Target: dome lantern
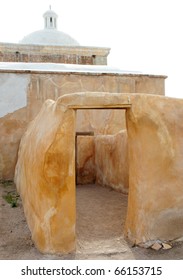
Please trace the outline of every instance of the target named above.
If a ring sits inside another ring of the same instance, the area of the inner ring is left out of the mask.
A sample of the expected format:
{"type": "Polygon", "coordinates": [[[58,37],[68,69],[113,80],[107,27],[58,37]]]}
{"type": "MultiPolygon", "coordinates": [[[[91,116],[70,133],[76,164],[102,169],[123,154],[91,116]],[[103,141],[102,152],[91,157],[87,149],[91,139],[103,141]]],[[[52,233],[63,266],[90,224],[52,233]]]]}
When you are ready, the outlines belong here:
{"type": "Polygon", "coordinates": [[[61,31],[57,30],[57,21],[58,15],[52,10],[50,5],[49,10],[48,10],[43,14],[44,22],[44,29],[36,31],[33,32],[27,35],[21,40],[18,42],[22,44],[47,45],[70,46],[78,46],[79,44],[77,41],[68,34],[61,31]]]}
{"type": "Polygon", "coordinates": [[[49,7],[50,9],[43,14],[44,22],[44,28],[47,29],[57,29],[57,18],[58,18],[57,14],[53,11],[51,10],[51,6],[49,7]]]}

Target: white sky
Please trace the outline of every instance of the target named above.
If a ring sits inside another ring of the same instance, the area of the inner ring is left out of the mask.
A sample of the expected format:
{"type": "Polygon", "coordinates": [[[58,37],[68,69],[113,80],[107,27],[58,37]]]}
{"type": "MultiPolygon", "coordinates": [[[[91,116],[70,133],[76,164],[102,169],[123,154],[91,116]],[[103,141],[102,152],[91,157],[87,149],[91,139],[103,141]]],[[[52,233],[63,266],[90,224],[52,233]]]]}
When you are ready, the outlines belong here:
{"type": "Polygon", "coordinates": [[[142,71],[144,73],[167,75],[166,86],[166,95],[176,97],[183,98],[183,80],[182,76],[183,56],[183,41],[182,37],[183,21],[183,15],[182,0],[0,0],[0,42],[18,42],[26,35],[32,32],[43,28],[43,20],[42,16],[45,11],[49,9],[49,4],[58,15],[58,29],[69,34],[78,41],[80,45],[110,47],[111,51],[108,60],[108,65],[118,67],[124,70],[142,71]]]}

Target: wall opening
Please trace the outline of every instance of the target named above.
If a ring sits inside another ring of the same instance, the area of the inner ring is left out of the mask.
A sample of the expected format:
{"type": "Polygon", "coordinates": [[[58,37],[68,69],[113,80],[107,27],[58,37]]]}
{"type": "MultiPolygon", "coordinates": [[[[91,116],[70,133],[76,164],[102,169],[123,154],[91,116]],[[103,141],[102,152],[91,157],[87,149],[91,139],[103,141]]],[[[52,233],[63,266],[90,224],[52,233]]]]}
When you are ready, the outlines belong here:
{"type": "MultiPolygon", "coordinates": [[[[109,240],[111,240],[111,250],[114,250],[114,247],[119,245],[119,242],[124,242],[123,234],[127,211],[128,197],[128,180],[127,135],[125,115],[126,110],[122,109],[117,109],[124,114],[125,120],[121,119],[121,130],[115,133],[103,133],[97,131],[91,122],[84,125],[76,130],[75,152],[76,188],[76,215],[77,217],[76,224],[77,246],[82,247],[82,250],[87,249],[90,243],[92,247],[98,248],[101,243],[101,247],[104,252],[108,246],[109,249],[109,240]],[[80,130],[85,129],[85,131],[77,131],[80,129],[80,130]]],[[[108,117],[109,110],[104,110],[102,109],[95,111],[96,117],[100,110],[108,117]]],[[[87,110],[82,111],[86,122],[87,118],[87,110]]],[[[81,123],[81,117],[79,114],[79,123],[81,123]]],[[[100,121],[100,115],[97,120],[100,121]]],[[[111,110],[115,111],[116,109],[111,110]]]]}

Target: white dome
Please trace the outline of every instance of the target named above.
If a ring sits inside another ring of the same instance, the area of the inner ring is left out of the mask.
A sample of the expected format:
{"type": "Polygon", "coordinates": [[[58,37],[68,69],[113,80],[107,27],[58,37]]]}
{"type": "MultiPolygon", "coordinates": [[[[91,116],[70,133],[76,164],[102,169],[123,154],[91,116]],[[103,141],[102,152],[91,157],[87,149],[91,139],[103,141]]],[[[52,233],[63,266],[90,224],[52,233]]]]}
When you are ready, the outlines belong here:
{"type": "Polygon", "coordinates": [[[69,35],[63,32],[59,31],[55,29],[45,29],[37,31],[36,31],[24,37],[19,43],[23,44],[27,44],[46,45],[51,45],[70,46],[78,46],[79,44],[78,42],[69,35]]]}
{"type": "Polygon", "coordinates": [[[69,35],[63,32],[57,30],[57,14],[52,10],[50,5],[50,10],[46,11],[43,15],[44,21],[44,29],[42,30],[36,31],[25,36],[19,43],[24,44],[46,45],[51,45],[70,46],[78,46],[79,44],[78,42],[69,35]]]}

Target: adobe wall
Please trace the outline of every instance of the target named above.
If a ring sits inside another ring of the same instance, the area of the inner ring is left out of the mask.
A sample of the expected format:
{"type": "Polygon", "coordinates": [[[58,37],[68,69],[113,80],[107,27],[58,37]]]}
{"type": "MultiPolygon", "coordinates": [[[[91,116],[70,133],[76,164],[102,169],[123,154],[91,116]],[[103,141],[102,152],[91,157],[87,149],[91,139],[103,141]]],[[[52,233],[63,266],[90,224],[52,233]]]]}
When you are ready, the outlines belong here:
{"type": "Polygon", "coordinates": [[[95,147],[95,137],[93,136],[77,136],[76,155],[76,175],[77,173],[76,182],[78,184],[92,184],[96,182],[96,169],[97,169],[95,160],[96,156],[95,147]]]}
{"type": "Polygon", "coordinates": [[[129,184],[128,179],[129,181],[129,168],[128,159],[127,134],[126,130],[124,130],[114,135],[99,135],[95,137],[95,161],[96,183],[97,183],[103,186],[111,187],[116,190],[124,193],[128,193],[129,184]]]}
{"type": "Polygon", "coordinates": [[[127,138],[127,134],[126,130],[123,130],[113,135],[107,135],[85,136],[78,136],[77,139],[78,144],[76,149],[77,175],[77,184],[90,184],[95,183],[99,184],[103,186],[110,187],[116,190],[124,193],[128,193],[129,184],[128,181],[129,177],[128,166],[128,155],[127,138]]]}
{"type": "Polygon", "coordinates": [[[22,136],[19,152],[18,162],[16,166],[15,179],[17,188],[21,196],[24,207],[24,212],[36,246],[41,252],[48,253],[61,253],[73,251],[75,248],[75,225],[76,221],[75,204],[75,134],[76,124],[75,122],[76,116],[74,108],[80,108],[84,105],[92,108],[91,105],[96,106],[102,104],[104,108],[108,108],[112,100],[116,106],[121,103],[125,104],[125,108],[130,106],[128,96],[123,96],[123,94],[115,94],[111,95],[107,93],[81,93],[66,95],[58,98],[56,102],[52,100],[46,100],[36,118],[30,123],[27,132],[22,136]]]}
{"type": "Polygon", "coordinates": [[[183,125],[182,121],[183,117],[183,100],[179,99],[154,96],[139,95],[132,98],[132,107],[127,112],[128,145],[129,149],[129,185],[128,208],[126,226],[126,233],[129,239],[136,243],[145,242],[149,240],[173,240],[183,236],[183,178],[183,174],[182,170],[183,166],[183,125]]]}
{"type": "MultiPolygon", "coordinates": [[[[85,72],[64,72],[44,70],[13,70],[0,70],[0,92],[1,90],[0,101],[1,111],[0,122],[1,135],[0,142],[0,179],[5,180],[14,178],[14,170],[17,157],[18,148],[20,140],[29,122],[34,119],[40,110],[43,103],[46,99],[56,100],[60,96],[75,92],[89,91],[90,92],[112,92],[131,93],[139,91],[139,83],[142,90],[151,93],[164,95],[164,88],[165,76],[134,75],[130,74],[99,73],[85,72]],[[152,86],[149,88],[149,83],[152,86]]],[[[95,135],[102,134],[115,134],[125,127],[124,110],[77,110],[77,131],[93,131],[95,135]]]]}
{"type": "Polygon", "coordinates": [[[29,130],[22,138],[21,143],[26,142],[26,147],[24,144],[20,146],[19,155],[19,163],[16,168],[15,179],[17,188],[21,195],[22,201],[24,205],[24,212],[36,246],[41,252],[54,253],[59,252],[66,253],[74,250],[75,246],[75,225],[76,215],[75,210],[76,208],[75,195],[75,110],[67,110],[64,105],[57,109],[54,100],[47,100],[43,105],[42,109],[34,120],[29,124],[29,130]],[[31,200],[34,196],[34,202],[31,200]],[[41,165],[41,173],[39,168],[41,165]],[[30,181],[30,176],[33,179],[30,181]],[[47,151],[46,157],[45,150],[47,151]],[[62,122],[64,125],[60,125],[62,122]]]}
{"type": "Polygon", "coordinates": [[[23,75],[25,74],[18,75],[14,73],[1,73],[0,76],[0,136],[0,179],[13,179],[14,168],[17,160],[17,156],[20,140],[27,127],[29,120],[27,113],[27,94],[30,83],[30,75],[23,75]]]}
{"type": "MultiPolygon", "coordinates": [[[[25,215],[35,243],[38,249],[45,253],[58,253],[69,252],[75,249],[75,225],[76,221],[75,208],[75,118],[75,108],[90,106],[96,106],[108,108],[117,105],[126,109],[127,113],[128,147],[129,165],[129,189],[128,206],[125,231],[127,237],[136,244],[150,242],[175,240],[183,237],[183,191],[182,187],[183,181],[183,174],[182,170],[183,162],[183,139],[183,100],[168,98],[161,96],[138,94],[131,94],[129,103],[129,94],[89,93],[77,93],[60,97],[57,101],[47,100],[38,115],[29,126],[21,141],[15,177],[16,184],[22,198],[25,215]]],[[[108,141],[110,147],[112,141],[108,141]]]]}

